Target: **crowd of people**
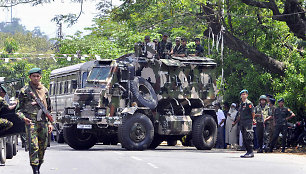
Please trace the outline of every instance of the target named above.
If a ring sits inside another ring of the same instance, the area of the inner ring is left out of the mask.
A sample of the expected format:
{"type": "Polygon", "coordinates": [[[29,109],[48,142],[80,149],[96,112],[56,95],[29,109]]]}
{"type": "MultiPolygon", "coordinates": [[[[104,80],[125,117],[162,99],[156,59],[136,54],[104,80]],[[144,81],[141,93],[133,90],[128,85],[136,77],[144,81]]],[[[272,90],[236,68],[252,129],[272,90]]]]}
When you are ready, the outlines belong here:
{"type": "Polygon", "coordinates": [[[154,39],[152,43],[150,37],[151,36],[145,36],[144,41],[142,44],[142,55],[149,58],[153,56],[154,55],[156,55],[156,58],[161,59],[167,59],[171,57],[171,56],[180,57],[194,56],[203,57],[204,55],[204,50],[203,46],[201,46],[200,38],[194,38],[195,46],[194,50],[195,48],[194,54],[190,54],[190,52],[187,47],[187,40],[186,38],[176,37],[174,47],[172,44],[168,39],[169,34],[165,33],[164,33],[160,42],[156,39],[154,39]],[[152,48],[151,50],[153,51],[152,55],[149,49],[152,48]]]}
{"type": "Polygon", "coordinates": [[[238,107],[235,103],[230,104],[225,103],[222,111],[220,103],[215,103],[215,108],[218,124],[218,130],[216,148],[239,148],[244,149],[248,152],[240,157],[254,157],[253,149],[257,149],[257,153],[272,152],[274,148],[280,133],[283,135],[282,142],[282,152],[285,152],[287,132],[287,121],[296,115],[288,108],[284,106],[284,99],[282,98],[278,100],[278,106],[275,107],[275,100],[272,95],[266,94],[259,97],[258,105],[256,107],[247,99],[248,95],[248,91],[243,89],[240,93],[241,98],[241,102],[238,107]]]}

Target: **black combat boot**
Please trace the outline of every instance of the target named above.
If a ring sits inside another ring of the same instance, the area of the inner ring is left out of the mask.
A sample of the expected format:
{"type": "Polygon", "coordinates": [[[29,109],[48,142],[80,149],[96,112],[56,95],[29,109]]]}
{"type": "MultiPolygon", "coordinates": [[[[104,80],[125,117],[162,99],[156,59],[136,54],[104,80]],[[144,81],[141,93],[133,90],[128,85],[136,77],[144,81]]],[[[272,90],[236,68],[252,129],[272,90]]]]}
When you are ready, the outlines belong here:
{"type": "Polygon", "coordinates": [[[38,167],[38,174],[40,174],[40,170],[41,164],[39,164],[38,167]]]}
{"type": "Polygon", "coordinates": [[[262,148],[258,148],[260,149],[256,152],[259,153],[263,153],[263,149],[262,148]]]}
{"type": "Polygon", "coordinates": [[[33,170],[33,174],[39,174],[38,166],[36,165],[31,165],[33,170]]]}

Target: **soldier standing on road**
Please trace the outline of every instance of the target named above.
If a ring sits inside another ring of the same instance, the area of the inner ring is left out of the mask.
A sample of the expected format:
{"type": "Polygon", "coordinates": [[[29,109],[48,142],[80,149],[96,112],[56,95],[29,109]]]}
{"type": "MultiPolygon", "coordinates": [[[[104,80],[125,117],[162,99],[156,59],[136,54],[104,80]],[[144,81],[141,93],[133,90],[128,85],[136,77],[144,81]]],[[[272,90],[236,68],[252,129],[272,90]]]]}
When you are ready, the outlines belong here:
{"type": "Polygon", "coordinates": [[[255,107],[255,111],[256,129],[257,141],[259,148],[257,152],[258,153],[263,153],[263,149],[264,135],[265,129],[264,125],[264,121],[267,119],[269,114],[268,115],[269,108],[267,104],[267,98],[265,95],[261,95],[259,99],[259,105],[255,107]]]}
{"type": "MultiPolygon", "coordinates": [[[[0,111],[2,111],[2,109],[6,108],[11,110],[15,108],[17,106],[15,105],[9,106],[7,102],[6,102],[4,98],[7,92],[6,88],[4,86],[0,85],[0,111]]],[[[3,132],[9,129],[13,126],[13,123],[12,122],[7,120],[8,119],[0,118],[0,132],[3,132]]]]}
{"type": "Polygon", "coordinates": [[[25,121],[26,125],[26,131],[27,137],[29,144],[29,150],[30,164],[32,167],[34,174],[39,174],[41,165],[44,161],[44,154],[47,147],[48,139],[48,135],[52,130],[52,126],[50,122],[49,122],[32,95],[37,95],[41,100],[43,104],[50,112],[51,108],[50,103],[50,99],[48,95],[48,90],[40,83],[41,77],[41,68],[34,68],[29,71],[29,76],[30,80],[29,84],[21,89],[19,96],[20,105],[19,112],[19,116],[25,121]]]}
{"type": "Polygon", "coordinates": [[[238,114],[239,116],[237,120],[233,123],[233,127],[239,120],[240,122],[240,127],[242,134],[243,138],[243,142],[247,152],[245,155],[242,155],[239,157],[244,158],[250,158],[254,157],[253,148],[253,132],[254,132],[252,128],[253,121],[255,116],[254,109],[252,102],[247,99],[248,95],[248,91],[245,89],[241,91],[240,94],[242,101],[238,110],[238,114]]]}
{"type": "Polygon", "coordinates": [[[273,140],[273,135],[275,124],[273,117],[275,112],[275,108],[274,103],[275,105],[275,99],[273,98],[269,98],[269,110],[268,114],[269,114],[268,118],[266,118],[265,125],[265,138],[266,136],[265,140],[264,145],[265,143],[265,152],[268,152],[270,145],[271,147],[272,138],[273,140]]]}
{"type": "Polygon", "coordinates": [[[164,33],[162,39],[163,40],[158,43],[157,54],[158,52],[158,58],[163,59],[168,59],[172,50],[172,43],[167,41],[168,37],[168,34],[164,33]]]}
{"type": "Polygon", "coordinates": [[[295,116],[295,114],[288,108],[284,106],[284,99],[282,98],[278,100],[278,104],[279,106],[275,109],[274,118],[276,125],[275,124],[275,129],[273,135],[273,137],[269,151],[272,152],[278,138],[280,132],[282,132],[283,137],[282,138],[282,152],[285,152],[286,141],[287,137],[287,133],[288,129],[287,122],[288,120],[295,116]]]}

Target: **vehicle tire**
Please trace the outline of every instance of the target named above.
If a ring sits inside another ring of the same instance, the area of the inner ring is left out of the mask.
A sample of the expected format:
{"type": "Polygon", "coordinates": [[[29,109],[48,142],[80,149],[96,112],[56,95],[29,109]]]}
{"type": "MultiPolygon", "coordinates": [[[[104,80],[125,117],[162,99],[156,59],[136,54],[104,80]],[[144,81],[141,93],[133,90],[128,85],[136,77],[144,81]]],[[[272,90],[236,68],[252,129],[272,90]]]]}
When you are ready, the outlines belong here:
{"type": "Polygon", "coordinates": [[[65,142],[64,137],[63,131],[62,129],[58,135],[57,133],[56,139],[57,143],[60,143],[61,144],[65,142]]]}
{"type": "Polygon", "coordinates": [[[4,139],[6,138],[0,138],[0,164],[5,164],[6,160],[6,144],[4,139]]]}
{"type": "Polygon", "coordinates": [[[18,143],[18,137],[19,136],[15,135],[13,137],[13,156],[16,156],[18,151],[17,147],[18,143]]]}
{"type": "Polygon", "coordinates": [[[136,113],[133,115],[127,116],[127,118],[124,118],[122,124],[122,128],[121,126],[119,133],[118,131],[119,140],[121,140],[121,142],[122,146],[128,150],[143,150],[148,148],[151,143],[153,139],[154,133],[154,129],[153,125],[151,121],[146,115],[140,113],[136,113]]]}
{"type": "Polygon", "coordinates": [[[7,138],[6,147],[6,159],[12,159],[14,155],[13,154],[13,141],[12,136],[8,136],[7,138]]]}
{"type": "Polygon", "coordinates": [[[87,150],[94,146],[97,142],[97,138],[92,134],[84,132],[83,131],[82,129],[77,129],[76,125],[73,125],[69,127],[65,127],[63,130],[64,139],[67,144],[71,147],[76,150],[87,150]]]}
{"type": "Polygon", "coordinates": [[[301,134],[298,139],[299,141],[299,145],[305,146],[306,144],[306,133],[305,132],[301,134]]]}
{"type": "Polygon", "coordinates": [[[194,121],[192,133],[192,138],[194,146],[199,150],[209,150],[213,148],[216,142],[217,136],[217,126],[215,121],[212,116],[206,115],[202,116],[201,116],[194,121]]]}
{"type": "Polygon", "coordinates": [[[163,140],[157,135],[154,135],[154,136],[153,140],[148,148],[149,149],[155,149],[161,144],[163,140]]]}
{"type": "Polygon", "coordinates": [[[170,146],[176,146],[177,144],[177,140],[167,140],[167,145],[170,146]]]}
{"type": "Polygon", "coordinates": [[[157,96],[152,86],[148,81],[141,77],[135,77],[133,81],[131,81],[131,91],[135,100],[136,100],[138,105],[147,107],[151,109],[155,109],[157,106],[157,96]]]}

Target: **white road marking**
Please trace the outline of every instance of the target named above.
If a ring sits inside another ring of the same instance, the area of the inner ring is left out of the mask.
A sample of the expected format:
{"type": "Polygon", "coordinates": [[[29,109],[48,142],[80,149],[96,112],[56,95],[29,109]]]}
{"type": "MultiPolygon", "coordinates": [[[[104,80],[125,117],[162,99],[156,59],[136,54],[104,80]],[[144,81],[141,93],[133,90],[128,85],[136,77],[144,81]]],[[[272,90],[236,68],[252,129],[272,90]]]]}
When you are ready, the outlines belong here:
{"type": "Polygon", "coordinates": [[[142,159],[134,156],[132,156],[130,157],[136,160],[141,161],[142,161],[142,159]]]}
{"type": "Polygon", "coordinates": [[[119,155],[123,155],[123,153],[115,151],[113,152],[119,155]]]}
{"type": "Polygon", "coordinates": [[[156,169],[159,168],[157,166],[151,163],[147,163],[147,164],[156,169]]]}

